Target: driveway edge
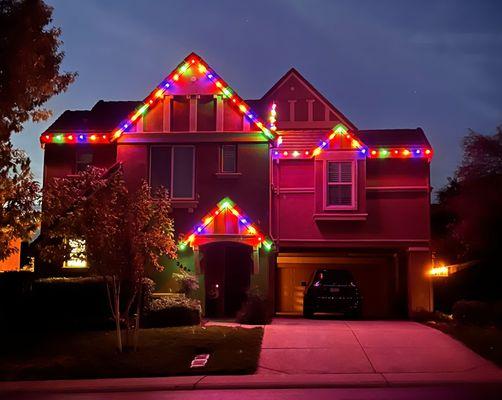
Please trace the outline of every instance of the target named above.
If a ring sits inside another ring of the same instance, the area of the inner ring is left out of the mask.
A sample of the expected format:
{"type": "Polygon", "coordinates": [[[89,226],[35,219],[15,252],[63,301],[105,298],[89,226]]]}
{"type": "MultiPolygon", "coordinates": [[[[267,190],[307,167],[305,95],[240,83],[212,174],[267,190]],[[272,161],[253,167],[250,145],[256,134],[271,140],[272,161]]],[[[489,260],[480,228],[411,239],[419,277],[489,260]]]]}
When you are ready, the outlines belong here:
{"type": "Polygon", "coordinates": [[[443,373],[439,374],[419,373],[401,373],[382,374],[378,373],[348,374],[271,374],[239,375],[223,376],[219,375],[203,376],[190,376],[159,378],[126,378],[81,380],[27,381],[0,382],[0,393],[4,394],[13,393],[81,393],[104,392],[136,392],[159,391],[196,390],[274,389],[315,388],[411,387],[430,386],[493,384],[502,386],[502,373],[497,373],[474,377],[472,373],[443,373]]]}

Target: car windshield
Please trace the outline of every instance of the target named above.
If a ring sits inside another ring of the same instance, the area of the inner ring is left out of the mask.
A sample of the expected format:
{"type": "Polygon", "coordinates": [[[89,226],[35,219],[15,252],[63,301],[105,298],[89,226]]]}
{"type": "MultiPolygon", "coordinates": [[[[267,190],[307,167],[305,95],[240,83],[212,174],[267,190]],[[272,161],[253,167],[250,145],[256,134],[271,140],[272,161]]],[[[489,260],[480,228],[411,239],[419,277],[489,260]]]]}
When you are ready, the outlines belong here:
{"type": "Polygon", "coordinates": [[[352,276],[349,271],[343,270],[320,270],[316,272],[314,282],[318,282],[326,285],[343,284],[341,285],[350,284],[353,280],[352,276]]]}

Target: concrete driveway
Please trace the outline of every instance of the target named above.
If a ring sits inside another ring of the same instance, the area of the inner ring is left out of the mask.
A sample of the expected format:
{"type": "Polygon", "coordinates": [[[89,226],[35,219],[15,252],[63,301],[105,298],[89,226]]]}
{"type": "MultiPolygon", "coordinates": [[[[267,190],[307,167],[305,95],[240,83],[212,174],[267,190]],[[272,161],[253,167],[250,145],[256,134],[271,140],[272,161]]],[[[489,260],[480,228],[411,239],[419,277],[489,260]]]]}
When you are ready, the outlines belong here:
{"type": "Polygon", "coordinates": [[[501,369],[478,355],[457,341],[439,331],[415,322],[403,321],[364,321],[314,320],[276,318],[271,325],[265,327],[258,373],[263,374],[359,374],[378,375],[391,380],[417,380],[421,376],[441,380],[461,374],[473,379],[490,376],[501,376],[501,369]]]}

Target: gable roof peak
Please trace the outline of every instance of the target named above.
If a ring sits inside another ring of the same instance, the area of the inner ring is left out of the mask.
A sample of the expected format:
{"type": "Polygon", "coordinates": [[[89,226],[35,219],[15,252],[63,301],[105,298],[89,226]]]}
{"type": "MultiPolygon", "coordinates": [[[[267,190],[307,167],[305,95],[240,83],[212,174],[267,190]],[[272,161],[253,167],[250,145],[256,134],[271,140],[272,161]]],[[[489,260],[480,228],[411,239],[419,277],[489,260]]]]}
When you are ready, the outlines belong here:
{"type": "Polygon", "coordinates": [[[287,79],[291,76],[295,76],[317,97],[337,116],[339,120],[351,130],[357,130],[357,127],[340,111],[312,84],[295,68],[291,67],[286,73],[282,75],[279,79],[260,99],[263,100],[269,96],[275,91],[281,87],[287,79]]]}

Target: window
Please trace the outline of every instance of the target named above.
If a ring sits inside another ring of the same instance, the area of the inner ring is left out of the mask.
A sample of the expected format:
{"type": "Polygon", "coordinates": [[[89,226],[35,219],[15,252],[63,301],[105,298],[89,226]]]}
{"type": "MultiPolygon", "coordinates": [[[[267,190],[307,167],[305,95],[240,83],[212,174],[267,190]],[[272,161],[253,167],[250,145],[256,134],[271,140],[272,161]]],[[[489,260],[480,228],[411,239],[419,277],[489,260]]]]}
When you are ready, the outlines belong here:
{"type": "Polygon", "coordinates": [[[338,162],[327,161],[326,198],[326,207],[331,208],[353,208],[355,205],[354,183],[355,167],[355,162],[349,161],[338,162]]]}
{"type": "Polygon", "coordinates": [[[70,255],[69,259],[64,262],[63,268],[87,268],[87,262],[85,256],[85,247],[86,245],[85,240],[79,239],[69,239],[68,243],[70,247],[70,255]]]}
{"type": "Polygon", "coordinates": [[[150,154],[150,185],[154,190],[160,186],[166,187],[172,199],[179,199],[190,200],[195,198],[194,187],[195,180],[194,157],[195,150],[193,146],[152,146],[150,154]]]}
{"type": "Polygon", "coordinates": [[[161,186],[168,190],[171,196],[171,147],[155,146],[151,148],[150,169],[150,185],[154,191],[161,186]]]}
{"type": "Polygon", "coordinates": [[[237,173],[237,145],[222,145],[220,148],[220,173],[237,173]]]}
{"type": "Polygon", "coordinates": [[[85,171],[87,167],[93,163],[93,154],[90,149],[81,148],[77,147],[76,152],[77,150],[76,157],[76,173],[80,172],[85,171]]]}
{"type": "Polygon", "coordinates": [[[194,199],[194,147],[190,146],[174,146],[172,154],[172,199],[194,199]]]}

